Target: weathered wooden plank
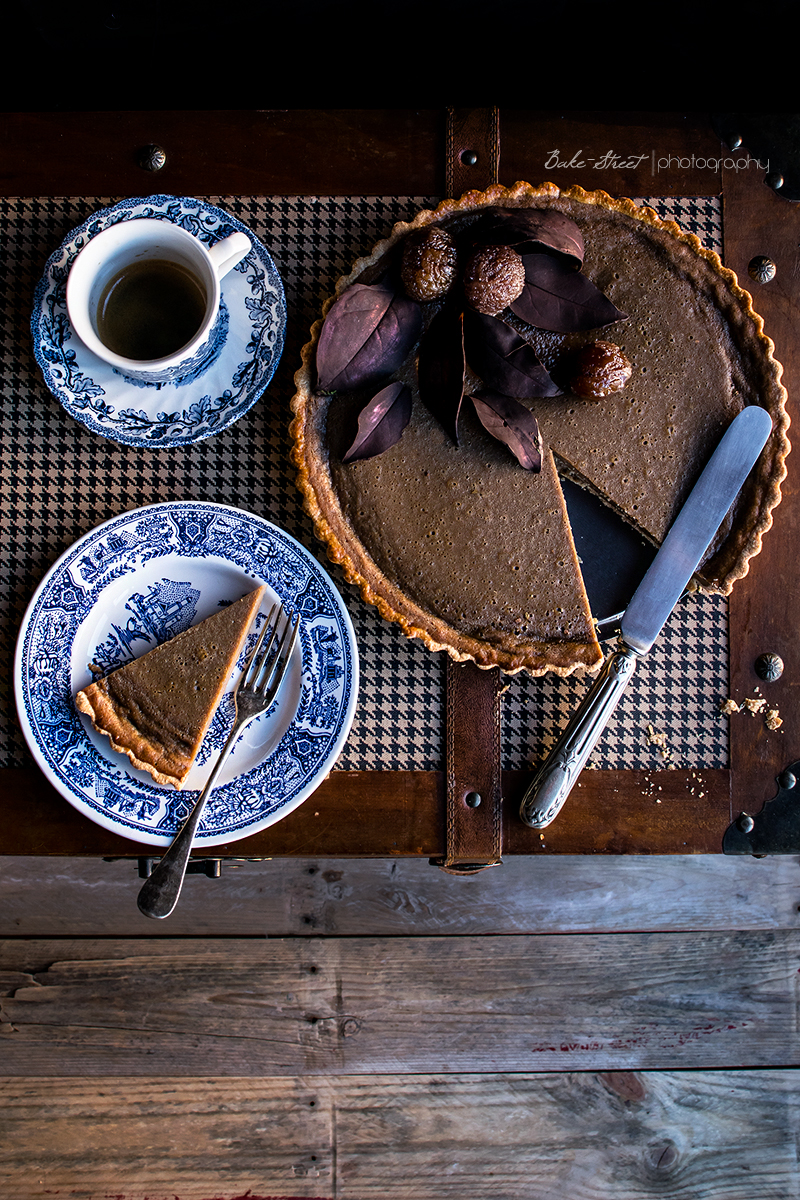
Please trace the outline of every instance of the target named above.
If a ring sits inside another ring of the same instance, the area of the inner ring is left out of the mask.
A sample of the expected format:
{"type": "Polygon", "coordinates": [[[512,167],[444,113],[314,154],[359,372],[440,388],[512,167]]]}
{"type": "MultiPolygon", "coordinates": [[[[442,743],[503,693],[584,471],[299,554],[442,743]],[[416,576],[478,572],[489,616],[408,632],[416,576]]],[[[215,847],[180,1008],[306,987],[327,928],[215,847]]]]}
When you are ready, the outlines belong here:
{"type": "Polygon", "coordinates": [[[786,1200],[797,1195],[798,1087],[793,1071],[639,1072],[342,1077],[329,1080],[305,1078],[168,1078],[69,1080],[38,1078],[0,1082],[1,1169],[6,1200],[33,1200],[63,1193],[89,1200],[197,1200],[296,1196],[361,1200],[388,1195],[413,1200],[471,1196],[512,1200],[639,1200],[656,1196],[671,1200],[702,1196],[714,1200],[786,1200]]]}
{"type": "Polygon", "coordinates": [[[4,1075],[149,1074],[157,1061],[165,1073],[239,1075],[515,1071],[796,1065],[799,1061],[796,989],[800,933],[781,930],[727,933],[246,940],[19,941],[0,944],[7,995],[0,1007],[0,1070],[4,1075]]]}
{"type": "Polygon", "coordinates": [[[224,862],[220,879],[188,876],[177,911],[165,923],[146,920],[135,907],[140,882],[135,860],[0,858],[0,936],[233,936],[374,935],[601,932],[796,928],[799,922],[800,876],[797,857],[783,856],[760,860],[719,856],[619,856],[612,860],[584,856],[507,858],[501,867],[457,880],[419,860],[299,859],[224,862]]]}
{"type": "Polygon", "coordinates": [[[340,1093],[336,1096],[337,1164],[342,1196],[364,1198],[389,1194],[415,1198],[480,1196],[538,1200],[642,1200],[649,1196],[720,1200],[797,1196],[798,1181],[794,1132],[797,1127],[797,1102],[790,1092],[796,1081],[786,1072],[748,1078],[744,1073],[669,1075],[623,1073],[461,1078],[438,1077],[429,1081],[401,1079],[388,1097],[377,1079],[352,1081],[347,1113],[340,1093]],[[741,1133],[761,1128],[759,1094],[776,1119],[763,1147],[741,1133]],[[407,1181],[405,1190],[392,1188],[392,1177],[407,1181]],[[391,1148],[381,1161],[380,1146],[391,1148]]]}
{"type": "Polygon", "coordinates": [[[31,1200],[65,1193],[87,1199],[114,1196],[119,1200],[205,1200],[234,1197],[327,1197],[332,1195],[333,1143],[331,1089],[303,1079],[227,1080],[203,1078],[191,1081],[154,1076],[143,1081],[38,1079],[0,1084],[0,1175],[4,1200],[31,1200]]]}

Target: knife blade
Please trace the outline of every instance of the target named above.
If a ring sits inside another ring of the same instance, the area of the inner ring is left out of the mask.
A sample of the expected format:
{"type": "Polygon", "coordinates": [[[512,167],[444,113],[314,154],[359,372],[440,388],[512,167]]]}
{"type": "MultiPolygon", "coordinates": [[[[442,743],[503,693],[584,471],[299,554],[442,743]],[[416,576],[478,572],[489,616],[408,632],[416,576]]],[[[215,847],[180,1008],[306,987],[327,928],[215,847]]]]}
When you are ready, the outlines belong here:
{"type": "Polygon", "coordinates": [[[757,406],[748,406],[731,422],[665,537],[661,547],[622,616],[620,646],[605,661],[597,677],[562,734],[534,776],[521,802],[520,817],[524,823],[535,829],[547,828],[558,815],[633,675],[638,659],[648,652],[693,575],[770,435],[773,423],[767,411],[757,406]]]}

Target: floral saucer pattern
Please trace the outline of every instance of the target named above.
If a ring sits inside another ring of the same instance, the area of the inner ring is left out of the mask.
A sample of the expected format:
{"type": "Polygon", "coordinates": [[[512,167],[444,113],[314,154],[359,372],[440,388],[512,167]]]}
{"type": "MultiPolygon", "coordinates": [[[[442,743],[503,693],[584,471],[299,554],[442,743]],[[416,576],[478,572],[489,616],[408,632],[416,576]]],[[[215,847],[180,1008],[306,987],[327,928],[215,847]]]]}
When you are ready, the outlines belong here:
{"type": "Polygon", "coordinates": [[[244,414],[262,394],[275,371],[283,349],[286,320],[286,305],[282,282],[270,254],[246,226],[231,214],[197,199],[156,195],[145,198],[128,199],[92,215],[51,256],[36,290],[31,325],[35,355],[47,386],[69,414],[94,432],[126,445],[141,447],[188,444],[222,431],[244,414]],[[66,282],[73,259],[92,237],[112,224],[143,217],[174,221],[210,246],[237,230],[245,232],[253,244],[250,253],[222,280],[222,304],[214,336],[198,358],[175,381],[153,385],[125,377],[93,355],[73,333],[66,310],[66,282]]]}
{"type": "Polygon", "coordinates": [[[24,735],[37,762],[54,787],[81,812],[104,827],[141,843],[168,844],[187,816],[227,736],[233,717],[232,678],[182,792],[161,786],[114,751],[77,710],[72,699],[81,687],[215,611],[263,582],[268,590],[239,662],[241,667],[275,599],[301,615],[300,634],[286,682],[275,704],[249,727],[238,741],[204,813],[196,841],[207,846],[239,839],[277,822],[303,802],[325,778],[344,747],[354,716],[358,684],[358,653],[349,614],[323,568],[292,537],[260,517],[222,505],[189,501],[159,504],[121,514],[86,534],[49,570],[30,603],[18,637],[15,667],[17,708],[24,735]]]}

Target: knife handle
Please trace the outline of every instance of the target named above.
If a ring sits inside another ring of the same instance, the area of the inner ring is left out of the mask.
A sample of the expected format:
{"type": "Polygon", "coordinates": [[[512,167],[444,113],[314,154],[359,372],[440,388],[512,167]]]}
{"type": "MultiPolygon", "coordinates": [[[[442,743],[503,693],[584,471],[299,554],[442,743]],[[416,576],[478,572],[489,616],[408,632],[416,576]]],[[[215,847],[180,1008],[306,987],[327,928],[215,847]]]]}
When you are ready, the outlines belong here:
{"type": "Polygon", "coordinates": [[[561,809],[618,703],[635,669],[637,655],[626,646],[607,657],[595,681],[546,759],[538,769],[522,800],[520,815],[523,822],[535,829],[545,828],[553,821],[561,809]]]}

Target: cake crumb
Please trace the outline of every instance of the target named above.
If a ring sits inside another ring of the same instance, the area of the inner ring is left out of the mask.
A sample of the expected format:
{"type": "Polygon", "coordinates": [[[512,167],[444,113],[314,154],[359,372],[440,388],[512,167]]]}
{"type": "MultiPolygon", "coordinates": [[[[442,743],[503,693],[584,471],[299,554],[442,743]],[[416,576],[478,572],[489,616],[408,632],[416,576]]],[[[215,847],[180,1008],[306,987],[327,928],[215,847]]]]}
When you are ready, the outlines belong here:
{"type": "Polygon", "coordinates": [[[646,732],[647,739],[650,744],[656,746],[660,751],[662,758],[666,760],[670,758],[671,752],[667,744],[666,733],[656,731],[651,723],[647,725],[646,732]]]}
{"type": "Polygon", "coordinates": [[[783,722],[777,709],[771,709],[766,713],[764,722],[767,729],[771,731],[777,730],[781,726],[783,722]]]}
{"type": "Polygon", "coordinates": [[[720,705],[720,714],[729,715],[740,712],[749,712],[751,716],[762,715],[764,719],[764,726],[769,731],[776,731],[783,723],[777,708],[769,708],[767,700],[764,696],[758,694],[760,689],[755,687],[753,696],[744,698],[740,705],[730,697],[720,705]]]}

